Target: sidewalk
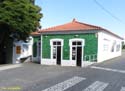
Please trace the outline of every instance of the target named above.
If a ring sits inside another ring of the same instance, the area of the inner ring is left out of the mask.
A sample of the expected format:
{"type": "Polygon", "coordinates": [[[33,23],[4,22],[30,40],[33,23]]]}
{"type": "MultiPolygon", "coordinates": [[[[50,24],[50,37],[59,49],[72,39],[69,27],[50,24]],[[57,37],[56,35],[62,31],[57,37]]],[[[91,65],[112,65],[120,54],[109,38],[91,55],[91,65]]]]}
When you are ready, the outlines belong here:
{"type": "Polygon", "coordinates": [[[22,64],[6,64],[4,65],[0,65],[0,71],[7,70],[7,69],[11,69],[19,67],[22,67],[22,64]]]}

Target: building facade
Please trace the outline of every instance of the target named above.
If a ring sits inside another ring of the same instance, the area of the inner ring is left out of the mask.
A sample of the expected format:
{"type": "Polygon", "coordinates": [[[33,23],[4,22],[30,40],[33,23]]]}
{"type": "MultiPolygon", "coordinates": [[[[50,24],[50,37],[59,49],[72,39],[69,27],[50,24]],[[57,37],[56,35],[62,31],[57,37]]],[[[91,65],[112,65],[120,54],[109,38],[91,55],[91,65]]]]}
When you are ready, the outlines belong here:
{"type": "Polygon", "coordinates": [[[88,62],[90,63],[95,62],[101,62],[112,58],[117,57],[121,55],[121,42],[122,38],[115,34],[107,30],[97,26],[94,26],[92,25],[79,22],[74,19],[72,22],[57,26],[46,29],[41,30],[33,33],[34,43],[33,50],[33,54],[34,60],[40,61],[41,64],[49,65],[53,65],[72,66],[81,66],[81,67],[85,66],[85,63],[88,62]]]}
{"type": "Polygon", "coordinates": [[[32,46],[33,46],[33,38],[32,37],[27,38],[29,39],[27,42],[24,42],[23,40],[18,41],[16,40],[13,42],[13,56],[12,56],[13,61],[12,62],[14,65],[15,63],[22,63],[27,61],[31,61],[32,57],[33,54],[32,54],[33,52],[32,52],[33,50],[32,50],[32,46]],[[30,60],[26,60],[27,59],[29,58],[30,60]],[[24,60],[25,59],[25,60],[24,60]]]}

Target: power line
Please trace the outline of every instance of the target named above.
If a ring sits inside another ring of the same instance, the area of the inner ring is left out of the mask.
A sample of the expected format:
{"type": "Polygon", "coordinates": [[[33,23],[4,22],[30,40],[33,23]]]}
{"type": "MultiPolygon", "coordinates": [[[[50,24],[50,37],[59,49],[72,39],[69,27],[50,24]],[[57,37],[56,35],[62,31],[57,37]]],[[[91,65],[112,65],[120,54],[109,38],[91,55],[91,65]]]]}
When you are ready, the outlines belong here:
{"type": "Polygon", "coordinates": [[[122,23],[123,23],[121,19],[116,16],[108,10],[101,4],[96,0],[93,1],[104,11],[116,20],[122,23]]]}

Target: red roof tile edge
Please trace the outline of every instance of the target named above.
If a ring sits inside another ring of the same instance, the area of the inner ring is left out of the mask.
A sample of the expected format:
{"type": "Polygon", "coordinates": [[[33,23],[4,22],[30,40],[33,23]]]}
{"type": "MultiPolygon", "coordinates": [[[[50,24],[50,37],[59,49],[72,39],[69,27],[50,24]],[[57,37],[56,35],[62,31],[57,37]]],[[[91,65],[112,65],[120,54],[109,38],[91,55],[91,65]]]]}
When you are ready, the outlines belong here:
{"type": "Polygon", "coordinates": [[[84,31],[88,30],[86,31],[91,30],[98,30],[107,32],[123,40],[123,38],[116,34],[110,31],[99,26],[91,25],[92,24],[83,23],[78,21],[77,22],[74,18],[73,21],[65,24],[59,25],[52,27],[40,30],[32,33],[31,35],[39,35],[43,33],[44,33],[48,32],[46,33],[51,32],[59,32],[72,31],[70,32],[74,31],[78,31],[78,29],[75,30],[71,29],[73,30],[60,29],[61,30],[56,29],[57,27],[66,26],[66,25],[76,23],[81,25],[88,26],[88,28],[84,29],[85,28],[79,30],[81,31],[85,30],[84,31]]]}

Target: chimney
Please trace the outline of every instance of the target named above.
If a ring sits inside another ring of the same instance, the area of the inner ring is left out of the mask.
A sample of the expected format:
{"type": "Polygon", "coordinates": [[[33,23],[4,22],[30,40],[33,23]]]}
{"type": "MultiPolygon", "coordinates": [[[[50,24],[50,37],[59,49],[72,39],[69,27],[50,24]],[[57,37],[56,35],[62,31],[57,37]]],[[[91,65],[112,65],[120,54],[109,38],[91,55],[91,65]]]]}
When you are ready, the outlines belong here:
{"type": "Polygon", "coordinates": [[[73,18],[72,22],[75,22],[76,20],[77,19],[73,18]]]}

